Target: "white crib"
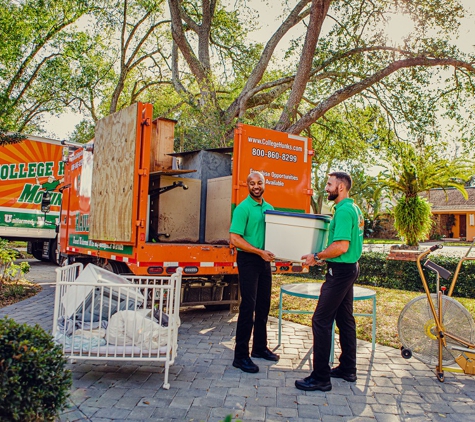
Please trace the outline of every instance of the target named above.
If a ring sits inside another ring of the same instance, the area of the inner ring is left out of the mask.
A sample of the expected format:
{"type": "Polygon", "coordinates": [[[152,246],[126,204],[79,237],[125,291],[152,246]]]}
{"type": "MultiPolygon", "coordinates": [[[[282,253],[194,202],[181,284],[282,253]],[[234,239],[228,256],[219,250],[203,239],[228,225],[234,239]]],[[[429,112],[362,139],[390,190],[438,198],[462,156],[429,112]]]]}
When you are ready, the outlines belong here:
{"type": "Polygon", "coordinates": [[[180,323],[179,313],[182,273],[181,267],[169,277],[154,277],[126,275],[120,276],[91,264],[84,267],[80,262],[56,269],[57,277],[53,327],[54,340],[62,347],[65,356],[72,359],[162,361],[165,365],[164,389],[169,389],[169,368],[174,362],[177,352],[178,331],[180,323]]]}

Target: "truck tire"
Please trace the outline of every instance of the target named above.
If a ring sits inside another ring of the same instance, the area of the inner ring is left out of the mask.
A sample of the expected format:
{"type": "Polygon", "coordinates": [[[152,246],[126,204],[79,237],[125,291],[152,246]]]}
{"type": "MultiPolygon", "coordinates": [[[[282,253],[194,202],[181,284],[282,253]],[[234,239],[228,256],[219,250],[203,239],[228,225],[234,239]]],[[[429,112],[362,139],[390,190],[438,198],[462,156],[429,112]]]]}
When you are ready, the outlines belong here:
{"type": "Polygon", "coordinates": [[[42,261],[45,259],[42,256],[42,250],[34,249],[32,251],[32,256],[33,254],[34,258],[40,261],[42,261]]]}
{"type": "Polygon", "coordinates": [[[121,262],[110,260],[105,260],[99,265],[103,268],[116,274],[126,274],[130,273],[130,271],[126,264],[125,264],[121,262]]]}
{"type": "Polygon", "coordinates": [[[35,259],[39,260],[40,261],[44,261],[43,254],[43,241],[33,241],[35,242],[31,242],[31,253],[35,259]]]}
{"type": "Polygon", "coordinates": [[[58,246],[58,244],[57,239],[51,239],[49,243],[49,258],[50,262],[56,265],[59,265],[59,251],[57,250],[58,246]]]}

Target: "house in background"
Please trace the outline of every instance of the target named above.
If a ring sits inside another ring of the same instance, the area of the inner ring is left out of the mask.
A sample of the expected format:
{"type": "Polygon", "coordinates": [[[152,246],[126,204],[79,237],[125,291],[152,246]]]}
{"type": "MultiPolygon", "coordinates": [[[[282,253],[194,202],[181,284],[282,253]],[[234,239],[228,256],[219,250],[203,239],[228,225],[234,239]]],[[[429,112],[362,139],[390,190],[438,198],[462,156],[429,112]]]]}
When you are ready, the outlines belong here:
{"type": "Polygon", "coordinates": [[[447,238],[452,238],[465,239],[469,241],[473,240],[475,236],[475,187],[467,187],[468,199],[466,200],[458,190],[454,188],[440,189],[431,189],[428,194],[420,195],[424,197],[431,203],[435,224],[432,230],[433,235],[445,236],[447,238]]]}

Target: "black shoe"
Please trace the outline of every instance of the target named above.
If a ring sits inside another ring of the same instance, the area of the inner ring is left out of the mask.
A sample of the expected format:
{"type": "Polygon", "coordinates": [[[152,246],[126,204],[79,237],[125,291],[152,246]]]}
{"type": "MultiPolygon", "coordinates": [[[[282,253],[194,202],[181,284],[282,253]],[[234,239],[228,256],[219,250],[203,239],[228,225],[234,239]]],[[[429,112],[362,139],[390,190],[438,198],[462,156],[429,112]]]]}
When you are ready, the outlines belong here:
{"type": "Polygon", "coordinates": [[[253,363],[253,362],[249,357],[247,358],[239,359],[235,358],[232,365],[235,367],[240,369],[245,372],[250,373],[255,373],[259,372],[259,367],[253,363]]]}
{"type": "Polygon", "coordinates": [[[357,379],[356,373],[346,373],[341,370],[340,367],[336,367],[331,369],[331,371],[330,376],[334,378],[340,378],[345,380],[346,381],[351,382],[355,382],[357,379]]]}
{"type": "Polygon", "coordinates": [[[279,361],[280,357],[280,356],[274,353],[268,349],[263,350],[265,351],[259,352],[254,352],[254,350],[251,354],[251,357],[256,358],[260,358],[271,361],[275,361],[275,362],[279,361]]]}
{"type": "Polygon", "coordinates": [[[309,391],[313,391],[317,390],[322,391],[331,391],[332,387],[331,381],[319,381],[310,376],[303,379],[295,381],[295,387],[300,390],[309,391]]]}

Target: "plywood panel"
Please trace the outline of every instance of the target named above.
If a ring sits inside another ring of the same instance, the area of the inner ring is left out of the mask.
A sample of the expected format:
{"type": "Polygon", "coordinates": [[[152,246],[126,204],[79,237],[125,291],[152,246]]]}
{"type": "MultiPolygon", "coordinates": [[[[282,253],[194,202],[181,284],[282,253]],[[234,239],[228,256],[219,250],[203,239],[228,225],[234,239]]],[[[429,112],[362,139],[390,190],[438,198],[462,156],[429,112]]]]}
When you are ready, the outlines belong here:
{"type": "Polygon", "coordinates": [[[221,244],[229,244],[229,231],[231,220],[231,205],[232,183],[232,176],[227,176],[208,180],[206,208],[206,224],[205,239],[206,243],[221,244]]]}
{"type": "Polygon", "coordinates": [[[166,233],[170,235],[168,238],[164,236],[159,237],[161,242],[197,243],[199,239],[200,206],[201,194],[201,181],[195,179],[174,177],[170,176],[161,176],[160,187],[170,186],[173,182],[182,181],[189,188],[185,190],[180,187],[163,193],[159,196],[158,209],[159,216],[158,229],[158,233],[166,233]]]}
{"type": "Polygon", "coordinates": [[[134,181],[137,127],[137,103],[97,122],[95,134],[93,172],[90,220],[90,239],[98,241],[133,242],[132,220],[134,204],[133,191],[134,181]]]}
{"type": "Polygon", "coordinates": [[[150,172],[169,170],[172,168],[173,157],[166,155],[174,152],[174,129],[176,121],[170,119],[158,118],[153,121],[152,128],[152,135],[150,151],[150,172]]]}

